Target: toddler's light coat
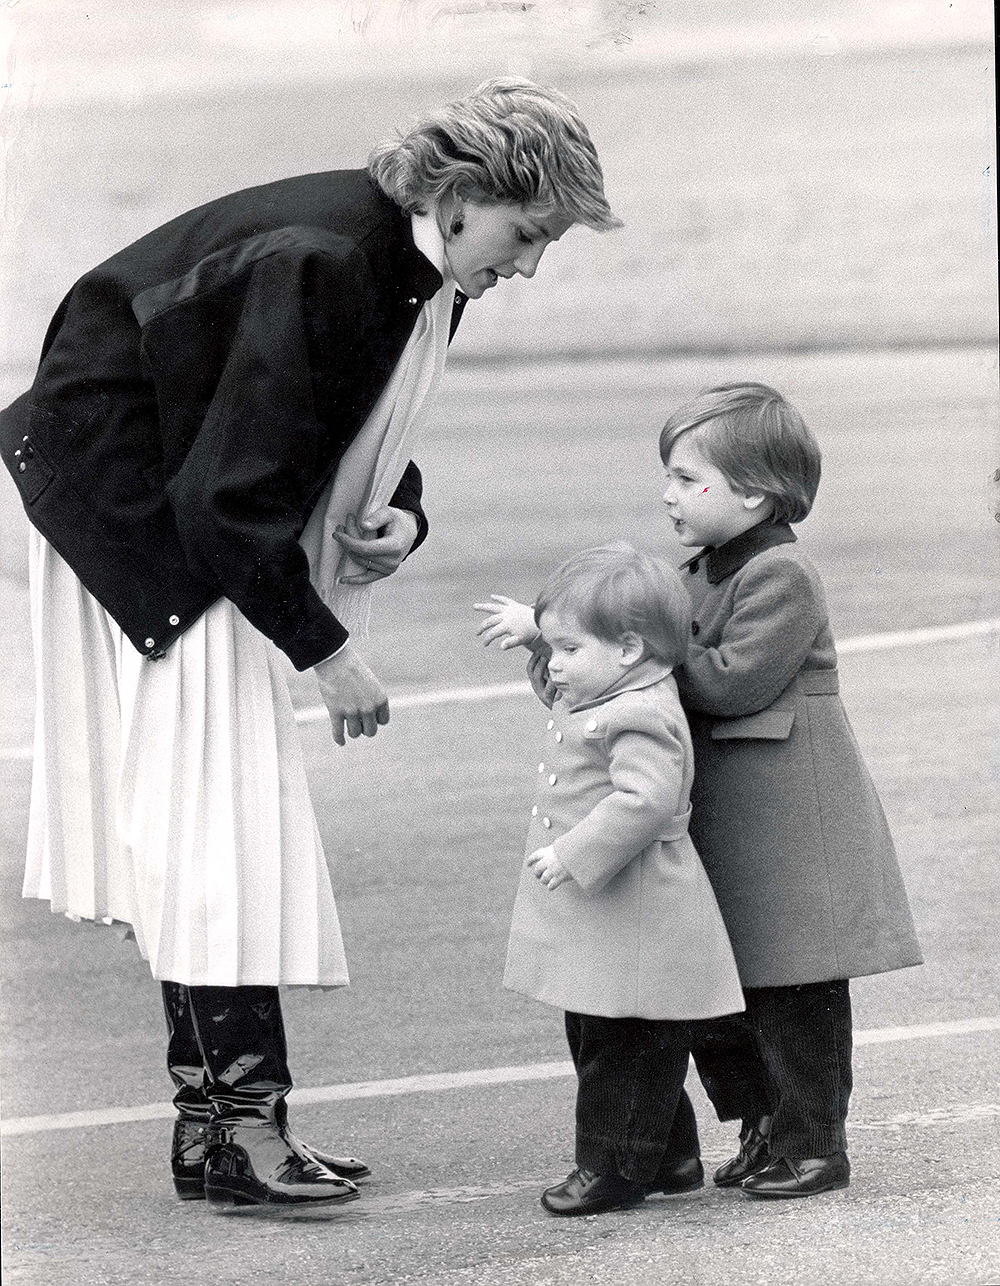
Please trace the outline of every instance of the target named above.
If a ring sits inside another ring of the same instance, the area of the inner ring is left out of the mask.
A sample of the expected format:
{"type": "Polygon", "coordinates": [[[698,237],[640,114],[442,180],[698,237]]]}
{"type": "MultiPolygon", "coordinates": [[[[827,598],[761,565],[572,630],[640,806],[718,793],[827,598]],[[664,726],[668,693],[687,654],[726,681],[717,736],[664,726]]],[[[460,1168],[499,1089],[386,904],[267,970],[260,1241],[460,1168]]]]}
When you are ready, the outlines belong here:
{"type": "Polygon", "coordinates": [[[570,708],[557,699],[549,721],[538,768],[538,789],[527,841],[527,854],[554,842],[555,853],[574,878],[549,891],[528,868],[523,868],[513,914],[504,986],[563,1009],[600,1016],[679,1020],[709,1018],[744,1009],[735,963],[715,896],[687,831],[693,760],[689,730],[669,668],[654,660],[645,660],[599,699],[570,708]]]}

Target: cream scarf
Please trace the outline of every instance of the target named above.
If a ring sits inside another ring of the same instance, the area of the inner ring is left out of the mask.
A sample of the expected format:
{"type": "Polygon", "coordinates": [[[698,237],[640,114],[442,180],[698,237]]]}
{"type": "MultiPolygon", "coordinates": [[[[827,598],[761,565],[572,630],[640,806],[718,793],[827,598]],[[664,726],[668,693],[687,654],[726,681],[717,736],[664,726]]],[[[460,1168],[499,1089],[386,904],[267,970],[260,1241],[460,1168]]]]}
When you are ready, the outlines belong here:
{"type": "Polygon", "coordinates": [[[373,410],[342,458],[335,475],[318,500],[299,540],[310,563],[311,581],[322,599],[351,633],[365,634],[370,613],[371,585],[342,585],[340,578],[364,570],[336,540],[332,532],[352,513],[360,523],[367,515],[387,503],[398,486],[441,379],[447,353],[456,282],[448,275],[444,242],[433,213],[410,216],[415,245],[446,279],[442,288],[424,304],[395,369],[373,410]]]}

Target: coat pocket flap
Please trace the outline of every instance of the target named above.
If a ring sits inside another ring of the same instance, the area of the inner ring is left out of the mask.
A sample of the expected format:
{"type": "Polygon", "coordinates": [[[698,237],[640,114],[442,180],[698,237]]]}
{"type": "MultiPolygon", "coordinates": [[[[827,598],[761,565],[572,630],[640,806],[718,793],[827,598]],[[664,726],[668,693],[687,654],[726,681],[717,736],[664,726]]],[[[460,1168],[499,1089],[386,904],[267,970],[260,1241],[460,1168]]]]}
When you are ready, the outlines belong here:
{"type": "Polygon", "coordinates": [[[768,739],[783,740],[789,737],[795,718],[795,709],[774,709],[761,711],[752,715],[716,722],[711,729],[711,738],[715,740],[738,739],[768,739]]]}

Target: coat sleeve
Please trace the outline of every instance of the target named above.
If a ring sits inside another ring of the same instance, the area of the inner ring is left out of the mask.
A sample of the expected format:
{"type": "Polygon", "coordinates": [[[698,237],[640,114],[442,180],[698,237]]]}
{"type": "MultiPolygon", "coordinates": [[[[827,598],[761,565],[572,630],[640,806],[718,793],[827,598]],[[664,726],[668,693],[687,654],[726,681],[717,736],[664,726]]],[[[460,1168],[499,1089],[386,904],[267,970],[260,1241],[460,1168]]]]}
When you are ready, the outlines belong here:
{"type": "Polygon", "coordinates": [[[666,719],[650,714],[624,722],[612,721],[604,735],[611,791],[579,822],[553,842],[555,853],[577,883],[588,893],[598,892],[609,880],[649,846],[665,836],[680,811],[685,759],[684,746],[666,719]]]}
{"type": "MultiPolygon", "coordinates": [[[[351,347],[342,337],[359,335],[365,323],[364,306],[374,295],[363,256],[347,248],[342,257],[299,248],[264,256],[242,271],[236,302],[236,319],[220,376],[190,449],[167,487],[184,551],[192,569],[217,587],[302,670],[327,657],[347,640],[347,632],[311,586],[307,558],[298,541],[309,496],[323,468],[324,435],[330,433],[317,410],[314,383],[319,370],[328,381],[348,359],[351,347]]],[[[418,473],[413,465],[396,494],[421,519],[418,473]]],[[[233,291],[219,291],[219,307],[232,327],[233,291]]],[[[207,313],[198,324],[211,326],[212,299],[196,301],[207,313]]]]}
{"type": "Polygon", "coordinates": [[[679,690],[686,709],[725,718],[746,715],[765,709],[773,703],[801,669],[827,617],[819,583],[802,565],[786,557],[751,562],[742,574],[736,590],[733,611],[716,646],[706,647],[691,643],[684,665],[675,672],[679,690]]]}

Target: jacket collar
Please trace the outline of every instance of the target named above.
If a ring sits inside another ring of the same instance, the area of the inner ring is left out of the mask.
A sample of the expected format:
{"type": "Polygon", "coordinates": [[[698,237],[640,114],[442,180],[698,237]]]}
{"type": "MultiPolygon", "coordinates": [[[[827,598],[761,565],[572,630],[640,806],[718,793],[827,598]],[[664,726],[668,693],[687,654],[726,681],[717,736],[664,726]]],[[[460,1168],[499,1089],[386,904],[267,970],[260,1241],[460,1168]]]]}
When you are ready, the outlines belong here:
{"type": "Polygon", "coordinates": [[[650,657],[638,662],[610,687],[598,696],[580,704],[567,707],[570,713],[575,713],[596,707],[625,692],[638,690],[654,685],[672,673],[671,667],[655,657],[650,657]]]}
{"type": "Polygon", "coordinates": [[[786,543],[794,542],[798,539],[787,523],[773,524],[766,520],[717,547],[707,547],[701,550],[692,558],[681,564],[681,568],[690,568],[700,560],[705,558],[707,579],[710,584],[717,584],[740,569],[755,555],[767,549],[786,543]]]}

